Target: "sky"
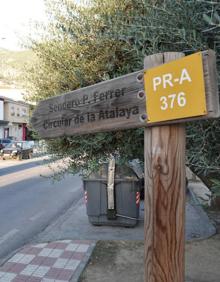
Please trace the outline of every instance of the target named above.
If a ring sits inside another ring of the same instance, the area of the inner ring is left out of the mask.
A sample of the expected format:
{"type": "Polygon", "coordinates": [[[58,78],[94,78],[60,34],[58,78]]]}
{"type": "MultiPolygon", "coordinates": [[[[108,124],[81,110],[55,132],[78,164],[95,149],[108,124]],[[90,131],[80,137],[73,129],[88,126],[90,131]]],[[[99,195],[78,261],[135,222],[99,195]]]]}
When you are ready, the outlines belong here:
{"type": "MultiPolygon", "coordinates": [[[[23,49],[22,44],[23,40],[25,44],[25,39],[30,33],[32,29],[33,23],[37,21],[40,22],[46,22],[47,19],[45,9],[44,0],[0,0],[0,48],[3,48],[14,51],[19,51],[23,49]]],[[[2,95],[15,100],[23,100],[22,94],[23,90],[15,89],[11,89],[6,91],[5,89],[1,90],[0,88],[0,96],[2,95]]],[[[83,0],[72,0],[81,5],[83,4],[83,0]]]]}
{"type": "MultiPolygon", "coordinates": [[[[43,0],[0,0],[0,48],[4,48],[9,50],[16,51],[22,50],[21,41],[27,37],[31,30],[31,22],[38,21],[46,21],[46,18],[44,2],[43,0]]],[[[15,89],[0,89],[0,95],[17,100],[23,100],[22,89],[15,89]]]]}
{"type": "Polygon", "coordinates": [[[0,47],[5,48],[11,50],[21,50],[21,38],[25,38],[29,34],[30,30],[30,23],[36,21],[45,21],[46,19],[44,1],[42,0],[0,0],[0,47]]]}

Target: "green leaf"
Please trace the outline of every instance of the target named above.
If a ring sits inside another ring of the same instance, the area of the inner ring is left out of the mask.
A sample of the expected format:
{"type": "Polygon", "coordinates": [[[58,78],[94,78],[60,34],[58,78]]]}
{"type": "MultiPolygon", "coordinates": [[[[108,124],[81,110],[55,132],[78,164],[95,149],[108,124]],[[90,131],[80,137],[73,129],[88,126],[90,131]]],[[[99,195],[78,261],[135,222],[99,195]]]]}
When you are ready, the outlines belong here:
{"type": "Polygon", "coordinates": [[[203,14],[203,18],[207,24],[208,23],[210,25],[214,24],[213,23],[212,18],[206,14],[203,14]]]}

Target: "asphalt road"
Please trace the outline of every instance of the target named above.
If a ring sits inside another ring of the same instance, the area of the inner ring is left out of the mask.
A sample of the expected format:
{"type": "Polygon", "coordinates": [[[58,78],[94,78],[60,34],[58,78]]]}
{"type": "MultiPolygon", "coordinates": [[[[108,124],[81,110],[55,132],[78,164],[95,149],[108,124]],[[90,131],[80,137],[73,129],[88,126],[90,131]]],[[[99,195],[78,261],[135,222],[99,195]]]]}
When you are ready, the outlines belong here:
{"type": "MultiPolygon", "coordinates": [[[[60,181],[56,183],[47,177],[53,173],[42,161],[39,157],[38,159],[26,160],[19,161],[11,160],[4,161],[0,159],[0,263],[18,248],[32,240],[32,238],[51,224],[54,220],[68,209],[72,204],[77,203],[83,194],[81,178],[77,175],[73,176],[69,175],[60,181]]],[[[53,168],[58,169],[57,163],[53,168]]]]}

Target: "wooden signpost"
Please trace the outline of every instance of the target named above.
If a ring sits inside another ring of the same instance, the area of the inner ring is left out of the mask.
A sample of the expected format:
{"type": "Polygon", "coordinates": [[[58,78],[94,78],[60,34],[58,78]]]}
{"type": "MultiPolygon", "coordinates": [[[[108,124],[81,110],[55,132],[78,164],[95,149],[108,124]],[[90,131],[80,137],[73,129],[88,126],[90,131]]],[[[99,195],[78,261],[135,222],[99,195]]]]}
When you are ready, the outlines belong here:
{"type": "Polygon", "coordinates": [[[184,282],[184,247],[185,183],[185,133],[184,122],[189,121],[219,117],[219,102],[215,54],[212,50],[208,50],[185,57],[183,53],[168,53],[158,54],[146,57],[144,63],[144,70],[84,88],[40,102],[34,113],[31,121],[33,126],[42,138],[53,138],[61,136],[74,135],[139,127],[145,127],[145,259],[144,263],[145,269],[145,282],[184,282]]]}
{"type": "Polygon", "coordinates": [[[136,72],[115,79],[99,83],[95,85],[73,91],[64,95],[51,98],[40,102],[33,115],[32,120],[33,127],[37,130],[42,138],[52,138],[60,136],[82,134],[106,131],[123,129],[143,126],[146,110],[144,93],[139,91],[143,89],[143,85],[137,81],[137,77],[142,72],[136,72]]]}
{"type": "MultiPolygon", "coordinates": [[[[52,138],[66,135],[67,136],[131,128],[184,122],[201,119],[214,118],[218,116],[219,107],[218,100],[218,93],[216,79],[215,56],[213,51],[209,50],[192,56],[196,56],[200,57],[200,65],[196,66],[193,58],[193,60],[188,56],[179,60],[175,63],[163,65],[157,68],[153,68],[146,72],[145,88],[148,93],[145,94],[143,82],[144,72],[140,71],[103,82],[67,93],[60,96],[56,96],[40,102],[33,114],[31,122],[33,126],[42,138],[52,138]],[[147,109],[146,106],[146,95],[147,97],[147,109]],[[160,99],[156,100],[158,96],[160,99]]],[[[153,55],[156,61],[161,55],[153,55]]]]}

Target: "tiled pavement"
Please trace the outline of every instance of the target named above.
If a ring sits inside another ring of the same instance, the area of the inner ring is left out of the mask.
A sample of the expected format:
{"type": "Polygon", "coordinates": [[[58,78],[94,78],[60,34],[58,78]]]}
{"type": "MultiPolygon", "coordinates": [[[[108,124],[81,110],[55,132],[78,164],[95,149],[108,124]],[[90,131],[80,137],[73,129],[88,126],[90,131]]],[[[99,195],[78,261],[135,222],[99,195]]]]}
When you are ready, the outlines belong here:
{"type": "Polygon", "coordinates": [[[64,282],[71,281],[75,282],[77,281],[89,258],[95,245],[95,241],[63,240],[61,241],[32,245],[28,245],[21,249],[0,268],[0,282],[38,282],[42,281],[45,282],[64,282]]]}

